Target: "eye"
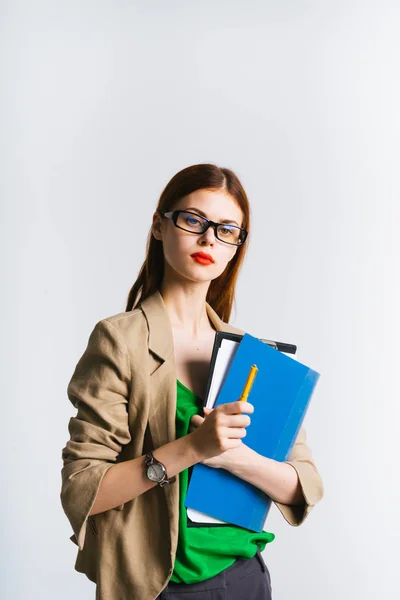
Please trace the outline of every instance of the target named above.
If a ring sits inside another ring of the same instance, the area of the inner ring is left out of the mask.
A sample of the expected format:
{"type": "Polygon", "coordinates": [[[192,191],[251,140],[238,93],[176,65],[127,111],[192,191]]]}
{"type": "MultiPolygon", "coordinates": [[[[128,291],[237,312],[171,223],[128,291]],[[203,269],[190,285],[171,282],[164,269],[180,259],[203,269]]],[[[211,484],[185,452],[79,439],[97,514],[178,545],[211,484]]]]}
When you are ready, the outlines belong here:
{"type": "Polygon", "coordinates": [[[200,223],[200,221],[194,217],[192,216],[188,216],[186,219],[187,223],[191,225],[195,225],[200,223]]]}
{"type": "Polygon", "coordinates": [[[227,227],[219,227],[218,232],[225,237],[231,236],[233,234],[233,230],[231,228],[227,227]]]}

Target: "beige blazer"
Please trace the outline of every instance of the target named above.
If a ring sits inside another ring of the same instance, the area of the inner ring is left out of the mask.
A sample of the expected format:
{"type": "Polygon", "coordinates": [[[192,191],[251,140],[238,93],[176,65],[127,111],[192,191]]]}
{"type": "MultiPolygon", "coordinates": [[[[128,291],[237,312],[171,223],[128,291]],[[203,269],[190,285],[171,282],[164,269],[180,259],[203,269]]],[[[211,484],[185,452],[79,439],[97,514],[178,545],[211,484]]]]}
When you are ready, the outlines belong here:
{"type": "MultiPolygon", "coordinates": [[[[95,600],[154,600],[166,586],[173,570],[178,538],[179,496],[179,477],[171,486],[155,487],[125,504],[99,514],[88,516],[96,497],[101,480],[108,469],[117,462],[133,459],[176,439],[175,423],[176,411],[176,376],[172,331],[167,310],[160,293],[156,292],[144,301],[139,308],[112,316],[97,323],[90,336],[87,347],[77,365],[68,386],[68,397],[77,410],[76,416],[71,418],[68,425],[70,437],[62,451],[63,458],[61,501],[74,533],[70,539],[79,546],[75,568],[97,584],[95,600]]],[[[304,505],[296,507],[275,503],[290,525],[300,525],[323,495],[323,485],[306,443],[305,431],[301,429],[289,460],[298,473],[304,495],[304,505]]],[[[221,320],[208,303],[207,313],[216,330],[245,333],[221,320]]]]}

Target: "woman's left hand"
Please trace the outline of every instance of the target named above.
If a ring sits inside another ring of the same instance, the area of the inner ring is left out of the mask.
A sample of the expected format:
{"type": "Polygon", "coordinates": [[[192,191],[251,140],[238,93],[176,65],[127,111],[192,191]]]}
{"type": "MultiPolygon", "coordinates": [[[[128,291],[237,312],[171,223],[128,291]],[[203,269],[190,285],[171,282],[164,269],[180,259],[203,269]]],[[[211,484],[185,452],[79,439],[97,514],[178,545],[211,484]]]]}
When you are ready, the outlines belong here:
{"type": "MultiPolygon", "coordinates": [[[[245,449],[243,442],[237,447],[230,449],[224,452],[219,455],[201,461],[201,463],[214,468],[222,468],[229,469],[229,465],[233,462],[237,460],[242,456],[245,449]]],[[[199,415],[194,415],[191,419],[189,429],[189,433],[193,432],[194,430],[202,424],[205,418],[204,418],[199,415]]],[[[212,412],[213,408],[203,408],[204,412],[206,416],[212,412]]]]}

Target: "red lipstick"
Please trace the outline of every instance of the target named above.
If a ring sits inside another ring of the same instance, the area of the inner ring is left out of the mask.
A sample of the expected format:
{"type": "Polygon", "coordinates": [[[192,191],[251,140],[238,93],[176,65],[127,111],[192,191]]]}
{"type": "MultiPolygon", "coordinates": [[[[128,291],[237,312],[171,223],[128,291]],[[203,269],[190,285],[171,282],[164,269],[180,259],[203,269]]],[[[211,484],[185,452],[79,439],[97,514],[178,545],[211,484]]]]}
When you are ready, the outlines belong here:
{"type": "Polygon", "coordinates": [[[190,256],[200,264],[207,265],[211,264],[215,261],[211,255],[201,252],[197,252],[193,254],[190,256]]]}

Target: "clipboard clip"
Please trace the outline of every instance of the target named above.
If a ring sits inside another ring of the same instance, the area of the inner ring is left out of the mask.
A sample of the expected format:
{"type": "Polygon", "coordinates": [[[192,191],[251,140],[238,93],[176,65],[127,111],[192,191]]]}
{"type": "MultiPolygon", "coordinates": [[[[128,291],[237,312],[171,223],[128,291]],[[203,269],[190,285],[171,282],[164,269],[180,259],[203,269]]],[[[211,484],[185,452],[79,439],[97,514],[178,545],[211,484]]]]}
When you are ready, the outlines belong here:
{"type": "Polygon", "coordinates": [[[276,348],[274,349],[278,350],[278,343],[274,341],[261,338],[259,338],[259,340],[265,343],[270,346],[276,348]]]}
{"type": "Polygon", "coordinates": [[[286,343],[263,339],[264,338],[258,338],[259,340],[276,349],[282,352],[290,354],[295,354],[297,350],[297,346],[295,345],[286,343]]]}

